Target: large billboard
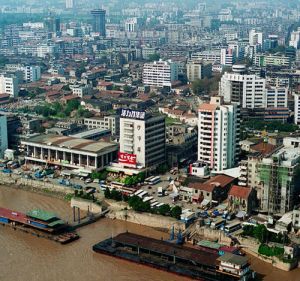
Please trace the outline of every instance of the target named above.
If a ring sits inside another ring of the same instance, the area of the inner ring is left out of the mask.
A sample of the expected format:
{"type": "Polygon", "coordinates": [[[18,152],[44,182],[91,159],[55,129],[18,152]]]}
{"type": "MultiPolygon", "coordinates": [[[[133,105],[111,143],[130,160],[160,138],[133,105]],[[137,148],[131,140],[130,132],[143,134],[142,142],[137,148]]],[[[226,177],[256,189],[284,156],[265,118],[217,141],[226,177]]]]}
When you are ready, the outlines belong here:
{"type": "Polygon", "coordinates": [[[128,118],[133,119],[144,120],[145,118],[146,113],[144,111],[140,111],[128,109],[121,109],[120,116],[122,118],[128,118]]]}
{"type": "Polygon", "coordinates": [[[118,162],[121,164],[135,165],[137,164],[136,160],[136,156],[135,154],[131,154],[122,152],[119,152],[118,155],[118,162]]]}

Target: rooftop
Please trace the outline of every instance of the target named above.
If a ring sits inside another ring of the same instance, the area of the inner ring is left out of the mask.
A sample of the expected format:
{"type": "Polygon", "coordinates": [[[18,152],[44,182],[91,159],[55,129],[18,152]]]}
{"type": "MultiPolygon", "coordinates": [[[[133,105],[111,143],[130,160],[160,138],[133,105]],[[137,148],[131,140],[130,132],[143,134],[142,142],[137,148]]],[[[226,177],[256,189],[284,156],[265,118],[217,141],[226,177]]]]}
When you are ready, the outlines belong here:
{"type": "Polygon", "coordinates": [[[247,199],[249,196],[252,190],[252,188],[246,187],[241,186],[233,185],[230,190],[229,192],[229,196],[234,196],[234,197],[247,199]]]}
{"type": "Polygon", "coordinates": [[[43,221],[49,221],[57,217],[54,213],[38,209],[34,209],[36,210],[32,210],[28,212],[27,211],[27,216],[29,216],[36,219],[43,221]]]}
{"type": "Polygon", "coordinates": [[[225,252],[224,255],[220,256],[217,260],[223,262],[227,262],[233,264],[242,266],[248,263],[248,258],[244,256],[237,255],[225,252]]]}
{"type": "Polygon", "coordinates": [[[97,154],[109,149],[117,148],[117,144],[111,142],[97,141],[90,140],[72,137],[67,136],[49,135],[42,134],[31,138],[23,142],[26,144],[30,144],[31,143],[60,148],[65,148],[70,149],[97,154]]]}

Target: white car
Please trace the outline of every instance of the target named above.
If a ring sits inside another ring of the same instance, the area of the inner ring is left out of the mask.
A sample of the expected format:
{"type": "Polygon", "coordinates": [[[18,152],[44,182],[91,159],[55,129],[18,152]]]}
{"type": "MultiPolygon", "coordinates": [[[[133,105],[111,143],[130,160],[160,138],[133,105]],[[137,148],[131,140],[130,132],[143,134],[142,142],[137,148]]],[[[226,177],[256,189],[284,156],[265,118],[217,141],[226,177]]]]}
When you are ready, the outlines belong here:
{"type": "Polygon", "coordinates": [[[93,181],[93,180],[89,178],[88,177],[85,181],[86,184],[94,182],[93,181]]]}

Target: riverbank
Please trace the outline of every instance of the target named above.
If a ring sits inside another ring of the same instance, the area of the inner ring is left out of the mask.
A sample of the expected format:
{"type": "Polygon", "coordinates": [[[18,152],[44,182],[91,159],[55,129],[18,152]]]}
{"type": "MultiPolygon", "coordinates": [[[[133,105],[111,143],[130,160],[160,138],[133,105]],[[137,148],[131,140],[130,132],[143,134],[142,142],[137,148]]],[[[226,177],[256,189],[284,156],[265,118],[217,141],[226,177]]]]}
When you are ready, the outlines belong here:
{"type": "Polygon", "coordinates": [[[6,174],[0,173],[0,185],[16,189],[19,189],[34,193],[42,194],[48,196],[64,200],[66,199],[68,195],[73,193],[72,189],[51,183],[36,180],[26,179],[14,174],[6,174]]]}
{"type": "MultiPolygon", "coordinates": [[[[91,251],[91,246],[102,240],[106,239],[119,233],[127,231],[159,239],[163,238],[168,240],[169,234],[151,228],[131,223],[127,221],[104,219],[77,230],[79,234],[82,238],[70,245],[64,247],[45,239],[40,239],[24,233],[13,231],[7,228],[0,228],[0,235],[1,250],[0,261],[0,280],[11,281],[21,281],[25,280],[40,281],[40,280],[47,281],[57,280],[66,281],[78,281],[86,279],[93,280],[130,281],[146,281],[150,279],[153,281],[162,281],[172,279],[174,281],[191,281],[190,279],[181,277],[171,274],[128,262],[108,257],[95,254],[91,251]],[[18,269],[12,270],[12,265],[23,264],[18,269]],[[30,263],[24,263],[24,260],[30,260],[30,263]],[[78,270],[83,267],[86,270],[78,270]]],[[[69,204],[62,200],[40,194],[25,191],[4,186],[0,186],[0,206],[25,212],[29,209],[38,208],[56,212],[60,217],[66,221],[72,221],[72,211],[69,204]]],[[[260,280],[267,281],[299,281],[300,269],[296,269],[290,272],[281,271],[255,257],[250,255],[252,269],[259,273],[260,280]]]]}

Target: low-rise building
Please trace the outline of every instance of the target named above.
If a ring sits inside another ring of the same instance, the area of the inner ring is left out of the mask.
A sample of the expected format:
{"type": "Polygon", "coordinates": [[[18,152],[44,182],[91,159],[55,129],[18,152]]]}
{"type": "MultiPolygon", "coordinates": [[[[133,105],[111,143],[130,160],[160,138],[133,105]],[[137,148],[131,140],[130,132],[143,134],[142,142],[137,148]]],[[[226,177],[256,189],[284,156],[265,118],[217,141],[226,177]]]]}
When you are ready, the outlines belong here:
{"type": "Polygon", "coordinates": [[[88,140],[65,136],[49,135],[40,135],[21,142],[22,146],[24,146],[26,151],[25,160],[33,163],[53,165],[74,169],[82,169],[91,172],[101,170],[110,164],[109,163],[117,159],[118,145],[114,143],[97,141],[88,140]]]}
{"type": "Polygon", "coordinates": [[[83,124],[89,129],[96,129],[96,128],[100,129],[104,129],[111,130],[112,135],[119,135],[120,129],[120,117],[117,115],[110,115],[110,116],[88,118],[86,118],[83,120],[83,124]]]}
{"type": "Polygon", "coordinates": [[[227,197],[228,192],[232,184],[233,184],[235,180],[236,179],[231,177],[223,175],[218,175],[204,182],[196,182],[190,183],[188,187],[193,189],[193,194],[192,201],[198,203],[202,204],[200,205],[205,205],[213,203],[219,203],[225,200],[227,197]]]}
{"type": "Polygon", "coordinates": [[[229,208],[240,211],[244,211],[248,213],[249,214],[256,206],[256,195],[253,189],[249,187],[245,187],[241,186],[233,185],[230,190],[228,196],[228,204],[229,208]]]}

